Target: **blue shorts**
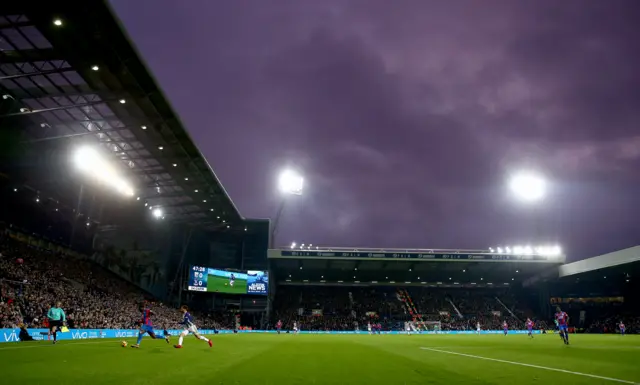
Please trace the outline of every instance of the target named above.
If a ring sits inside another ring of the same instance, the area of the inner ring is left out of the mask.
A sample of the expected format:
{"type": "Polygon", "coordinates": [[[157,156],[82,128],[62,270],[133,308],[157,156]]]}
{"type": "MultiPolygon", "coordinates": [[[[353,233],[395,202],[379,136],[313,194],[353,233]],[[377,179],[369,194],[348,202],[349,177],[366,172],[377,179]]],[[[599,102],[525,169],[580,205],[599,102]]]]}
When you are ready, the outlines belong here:
{"type": "Polygon", "coordinates": [[[150,333],[154,333],[153,326],[149,325],[144,325],[144,324],[140,326],[140,330],[144,332],[150,333]]]}
{"type": "Polygon", "coordinates": [[[568,326],[566,325],[558,325],[558,330],[561,331],[565,331],[565,333],[568,329],[568,326]]]}
{"type": "Polygon", "coordinates": [[[529,333],[532,333],[532,328],[529,328],[527,329],[529,333]]]}

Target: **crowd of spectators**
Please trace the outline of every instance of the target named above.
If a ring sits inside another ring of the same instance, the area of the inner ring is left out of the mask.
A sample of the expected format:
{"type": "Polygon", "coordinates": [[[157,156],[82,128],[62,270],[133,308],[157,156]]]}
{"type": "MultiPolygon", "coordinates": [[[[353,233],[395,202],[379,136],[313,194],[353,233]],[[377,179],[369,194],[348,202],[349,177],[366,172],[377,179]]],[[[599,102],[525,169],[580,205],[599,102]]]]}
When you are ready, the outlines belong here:
{"type": "MultiPolygon", "coordinates": [[[[401,292],[393,288],[349,287],[299,287],[285,286],[278,289],[276,300],[277,305],[272,325],[279,319],[289,329],[295,321],[303,330],[365,330],[369,323],[382,324],[382,330],[404,330],[406,321],[413,321],[417,328],[421,328],[420,321],[425,321],[429,330],[437,326],[441,330],[475,330],[479,322],[482,330],[502,330],[502,324],[506,321],[510,329],[523,329],[526,318],[524,312],[519,310],[513,294],[505,291],[455,289],[451,290],[427,288],[409,288],[407,291],[419,317],[411,313],[401,292]]],[[[545,321],[533,318],[537,328],[547,329],[549,324],[545,321]]]]}
{"type": "MultiPolygon", "coordinates": [[[[139,306],[145,300],[150,299],[136,287],[90,260],[38,249],[2,234],[0,238],[0,328],[15,328],[22,324],[32,327],[46,327],[46,312],[54,302],[60,301],[67,314],[68,327],[93,329],[110,328],[134,328],[140,318],[139,306]]],[[[151,306],[155,314],[154,325],[170,329],[176,327],[180,317],[177,309],[152,300],[151,306]]],[[[201,314],[195,313],[200,329],[230,329],[234,327],[232,315],[223,313],[201,314]]]]}

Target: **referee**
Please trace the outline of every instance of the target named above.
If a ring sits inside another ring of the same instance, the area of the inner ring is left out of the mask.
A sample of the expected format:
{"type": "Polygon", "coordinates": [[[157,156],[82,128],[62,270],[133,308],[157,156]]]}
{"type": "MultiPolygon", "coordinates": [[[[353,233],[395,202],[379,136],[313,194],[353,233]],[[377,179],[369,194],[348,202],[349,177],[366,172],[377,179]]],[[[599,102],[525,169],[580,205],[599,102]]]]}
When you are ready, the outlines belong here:
{"type": "Polygon", "coordinates": [[[57,333],[58,329],[62,327],[66,321],[66,316],[64,312],[61,308],[61,304],[62,303],[58,302],[50,308],[47,314],[47,317],[49,321],[49,336],[53,335],[53,344],[56,344],[57,340],[57,333]]]}

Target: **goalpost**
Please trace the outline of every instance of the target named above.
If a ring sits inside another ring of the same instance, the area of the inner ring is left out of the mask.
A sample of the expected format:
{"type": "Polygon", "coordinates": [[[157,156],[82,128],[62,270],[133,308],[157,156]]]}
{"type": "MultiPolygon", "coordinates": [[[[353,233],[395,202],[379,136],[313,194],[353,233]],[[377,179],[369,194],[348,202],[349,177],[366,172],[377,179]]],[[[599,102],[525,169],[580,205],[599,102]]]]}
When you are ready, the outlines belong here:
{"type": "Polygon", "coordinates": [[[414,323],[418,330],[427,331],[441,331],[441,322],[439,321],[419,321],[414,323]]]}

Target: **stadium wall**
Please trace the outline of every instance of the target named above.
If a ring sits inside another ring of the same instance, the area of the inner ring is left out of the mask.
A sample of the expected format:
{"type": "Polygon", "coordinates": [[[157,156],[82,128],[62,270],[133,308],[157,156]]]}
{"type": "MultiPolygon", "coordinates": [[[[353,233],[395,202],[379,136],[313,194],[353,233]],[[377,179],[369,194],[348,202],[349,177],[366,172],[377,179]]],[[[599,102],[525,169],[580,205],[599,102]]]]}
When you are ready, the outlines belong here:
{"type": "MultiPolygon", "coordinates": [[[[131,329],[73,329],[68,332],[58,333],[58,340],[108,339],[123,338],[135,338],[139,330],[131,329]]],[[[0,343],[19,342],[19,329],[0,329],[0,343]]],[[[417,334],[432,335],[436,334],[445,335],[473,335],[478,333],[474,331],[426,331],[422,332],[412,332],[412,334],[417,334]]],[[[370,334],[366,331],[299,331],[300,334],[353,334],[365,335],[370,334]]],[[[27,329],[31,337],[38,341],[47,340],[48,329],[27,329]]],[[[199,330],[199,333],[204,335],[221,334],[234,334],[233,330],[220,330],[216,332],[215,330],[199,330]]],[[[238,330],[237,333],[262,333],[273,334],[278,333],[274,330],[238,330]]],[[[401,331],[385,331],[380,334],[397,335],[403,335],[407,332],[401,331]]],[[[488,331],[481,331],[480,334],[503,334],[504,332],[500,330],[492,330],[488,331]]],[[[527,330],[510,330],[508,334],[526,334],[527,330]]],[[[177,336],[183,330],[168,330],[172,336],[177,336]]],[[[537,330],[533,334],[540,334],[541,332],[537,330]]]]}

